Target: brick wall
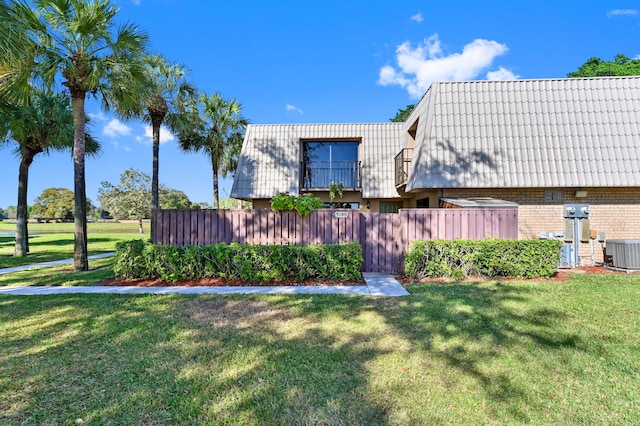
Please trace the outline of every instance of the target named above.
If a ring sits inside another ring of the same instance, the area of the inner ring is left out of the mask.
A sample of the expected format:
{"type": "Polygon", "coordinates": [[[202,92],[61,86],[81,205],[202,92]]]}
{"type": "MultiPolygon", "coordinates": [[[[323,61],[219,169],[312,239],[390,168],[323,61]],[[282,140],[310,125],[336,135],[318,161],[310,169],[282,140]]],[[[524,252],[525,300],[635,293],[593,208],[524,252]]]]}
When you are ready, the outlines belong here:
{"type": "MultiPolygon", "coordinates": [[[[563,209],[565,204],[578,203],[590,205],[590,229],[599,232],[606,232],[606,239],[629,238],[640,239],[640,187],[625,188],[595,188],[581,189],[587,192],[587,197],[575,198],[576,189],[569,188],[548,190],[554,191],[553,195],[548,192],[545,200],[545,189],[521,189],[517,188],[470,190],[443,190],[441,197],[458,197],[487,196],[519,203],[519,238],[538,238],[541,231],[564,231],[563,209]]],[[[595,262],[601,262],[603,258],[600,242],[595,241],[592,243],[580,243],[580,254],[584,263],[590,264],[591,260],[592,244],[595,255],[595,262]]]]}

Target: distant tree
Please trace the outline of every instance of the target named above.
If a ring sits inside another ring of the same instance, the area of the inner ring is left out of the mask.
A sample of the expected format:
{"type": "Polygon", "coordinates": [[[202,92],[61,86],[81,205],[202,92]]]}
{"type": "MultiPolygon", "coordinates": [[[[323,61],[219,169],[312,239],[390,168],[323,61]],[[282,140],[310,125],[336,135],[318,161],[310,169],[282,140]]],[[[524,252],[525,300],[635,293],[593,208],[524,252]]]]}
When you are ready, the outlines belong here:
{"type": "Polygon", "coordinates": [[[7,219],[8,217],[8,213],[2,208],[0,208],[0,219],[7,219]]]}
{"type": "MultiPolygon", "coordinates": [[[[98,197],[102,209],[107,211],[116,219],[139,220],[139,231],[143,234],[143,220],[151,218],[151,177],[147,174],[134,169],[127,169],[120,177],[120,185],[114,185],[108,182],[102,182],[98,192],[98,197]]],[[[160,196],[162,200],[161,207],[168,209],[181,209],[192,208],[192,204],[184,192],[178,190],[167,188],[163,185],[159,185],[160,196]]]]}
{"type": "Polygon", "coordinates": [[[44,190],[40,196],[36,198],[33,205],[32,214],[35,217],[63,219],[73,217],[74,207],[74,194],[71,190],[64,188],[49,188],[44,190]]]}
{"type": "Polygon", "coordinates": [[[243,139],[243,132],[248,122],[241,114],[242,104],[234,99],[225,99],[217,92],[210,96],[202,94],[197,105],[187,106],[187,110],[184,116],[185,120],[178,130],[179,145],[184,151],[202,152],[209,157],[213,174],[213,208],[219,208],[219,200],[218,185],[219,175],[226,177],[227,173],[235,171],[243,139]]]}
{"type": "Polygon", "coordinates": [[[150,187],[151,177],[147,174],[141,172],[134,169],[127,169],[120,177],[120,185],[114,185],[105,181],[101,182],[101,186],[98,191],[98,198],[102,208],[108,210],[115,219],[131,219],[139,221],[139,232],[143,234],[143,219],[149,219],[151,211],[151,198],[150,187]]]}
{"type": "Polygon", "coordinates": [[[178,190],[166,188],[160,185],[160,200],[161,198],[160,207],[163,209],[188,209],[195,208],[193,204],[189,199],[187,195],[183,192],[178,190]]]}
{"type": "Polygon", "coordinates": [[[220,209],[252,209],[252,202],[233,198],[221,198],[220,201],[220,209]]]}
{"type": "MultiPolygon", "coordinates": [[[[16,43],[18,50],[24,46],[29,47],[25,54],[23,74],[34,74],[48,85],[59,82],[68,89],[71,97],[74,128],[73,150],[74,166],[75,221],[74,228],[74,269],[79,272],[88,270],[86,218],[87,214],[85,176],[85,101],[87,93],[100,96],[105,107],[118,106],[118,111],[125,109],[146,89],[141,59],[145,51],[147,35],[131,23],[116,26],[115,17],[119,9],[109,0],[39,0],[35,2],[17,1],[9,2],[0,15],[0,27],[19,28],[28,40],[16,43]]],[[[4,48],[6,43],[0,41],[0,48],[4,48]]],[[[0,89],[5,86],[0,78],[0,89]]],[[[17,81],[21,78],[10,78],[17,81]]],[[[17,51],[12,47],[11,52],[17,51]]]]}
{"type": "MultiPolygon", "coordinates": [[[[15,154],[20,158],[18,173],[18,191],[15,246],[14,255],[18,257],[27,255],[28,249],[27,209],[28,181],[30,167],[37,155],[41,153],[47,154],[52,150],[66,150],[71,152],[73,145],[74,126],[70,98],[46,89],[39,89],[31,88],[28,98],[19,100],[14,99],[0,109],[0,125],[3,130],[0,136],[0,145],[13,145],[15,154]]],[[[91,135],[86,134],[86,153],[93,155],[99,153],[100,145],[91,135]]]]}
{"type": "Polygon", "coordinates": [[[596,57],[591,58],[586,62],[580,66],[578,70],[567,74],[568,77],[573,78],[589,77],[608,76],[625,76],[640,75],[640,59],[632,59],[622,54],[618,54],[613,61],[604,61],[596,57]]]}
{"type": "Polygon", "coordinates": [[[6,208],[5,211],[6,214],[9,219],[16,219],[17,215],[17,207],[15,206],[10,206],[6,208]]]}
{"type": "MultiPolygon", "coordinates": [[[[195,209],[213,209],[213,205],[209,203],[205,202],[196,202],[192,204],[192,208],[195,209]]],[[[221,199],[220,202],[222,204],[224,199],[221,199]]]]}
{"type": "Polygon", "coordinates": [[[413,104],[409,104],[403,109],[399,109],[395,117],[391,118],[390,121],[393,122],[404,122],[409,116],[415,107],[415,105],[413,104]]]}

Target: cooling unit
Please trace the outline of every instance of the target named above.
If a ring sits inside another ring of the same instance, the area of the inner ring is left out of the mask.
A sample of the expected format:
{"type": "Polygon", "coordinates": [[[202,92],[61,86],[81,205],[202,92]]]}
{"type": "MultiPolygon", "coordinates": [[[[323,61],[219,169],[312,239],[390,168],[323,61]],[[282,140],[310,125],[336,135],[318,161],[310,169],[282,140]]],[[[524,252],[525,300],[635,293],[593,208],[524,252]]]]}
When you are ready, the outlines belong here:
{"type": "Polygon", "coordinates": [[[612,257],[613,266],[617,268],[630,269],[640,269],[640,239],[615,239],[606,241],[606,254],[612,257]]]}

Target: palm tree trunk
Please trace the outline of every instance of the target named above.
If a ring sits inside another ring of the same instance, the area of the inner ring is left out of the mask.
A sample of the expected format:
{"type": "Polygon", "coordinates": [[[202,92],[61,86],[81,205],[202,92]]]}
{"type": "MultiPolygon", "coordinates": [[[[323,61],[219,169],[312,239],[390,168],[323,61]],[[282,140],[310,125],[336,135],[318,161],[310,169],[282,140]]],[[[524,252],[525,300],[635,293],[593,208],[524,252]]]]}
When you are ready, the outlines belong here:
{"type": "Polygon", "coordinates": [[[85,111],[84,107],[85,99],[85,93],[81,91],[76,91],[72,90],[72,110],[74,125],[74,142],[73,147],[74,169],[74,197],[75,201],[74,214],[74,271],[86,271],[89,269],[88,260],[86,210],[85,164],[85,111]]]}
{"type": "Polygon", "coordinates": [[[26,153],[22,156],[19,168],[18,197],[17,203],[16,230],[14,256],[17,257],[23,257],[27,255],[28,251],[28,239],[27,218],[28,214],[27,207],[28,179],[29,167],[33,160],[33,156],[28,153],[26,153]]]}
{"type": "Polygon", "coordinates": [[[213,181],[213,186],[214,202],[213,206],[214,210],[219,208],[219,203],[218,182],[218,171],[214,161],[212,161],[213,181]]]}
{"type": "MultiPolygon", "coordinates": [[[[152,210],[159,208],[159,153],[161,120],[152,120],[153,142],[153,153],[152,176],[151,201],[152,210]]],[[[155,226],[153,219],[151,220],[151,235],[153,235],[155,226]]],[[[141,234],[142,232],[142,223],[140,223],[141,234]]]]}

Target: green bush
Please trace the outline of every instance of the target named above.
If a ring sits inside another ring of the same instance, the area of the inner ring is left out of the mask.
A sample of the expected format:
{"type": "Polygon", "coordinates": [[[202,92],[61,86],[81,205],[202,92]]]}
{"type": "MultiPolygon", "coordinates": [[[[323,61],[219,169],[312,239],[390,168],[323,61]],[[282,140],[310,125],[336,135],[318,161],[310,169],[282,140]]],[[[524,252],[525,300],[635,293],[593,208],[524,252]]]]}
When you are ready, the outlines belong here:
{"type": "Polygon", "coordinates": [[[295,246],[291,245],[251,245],[234,243],[230,244],[220,243],[208,246],[155,245],[141,240],[135,240],[117,243],[114,265],[114,271],[117,277],[124,278],[161,279],[168,282],[191,279],[211,278],[239,279],[245,282],[263,282],[280,281],[288,279],[307,280],[311,279],[328,280],[352,280],[361,278],[360,270],[363,262],[362,249],[358,243],[331,245],[295,246]]]}
{"type": "Polygon", "coordinates": [[[405,260],[405,274],[409,277],[415,279],[447,277],[455,279],[461,279],[472,276],[523,278],[547,278],[554,274],[559,263],[561,243],[553,240],[501,240],[494,239],[477,241],[465,240],[445,241],[441,240],[425,241],[416,241],[410,244],[405,260]]]}
{"type": "Polygon", "coordinates": [[[323,204],[320,198],[314,196],[310,193],[303,194],[299,196],[288,194],[290,193],[280,193],[273,197],[271,202],[271,206],[274,211],[291,211],[295,210],[300,216],[308,216],[312,210],[321,208],[323,204]]]}

